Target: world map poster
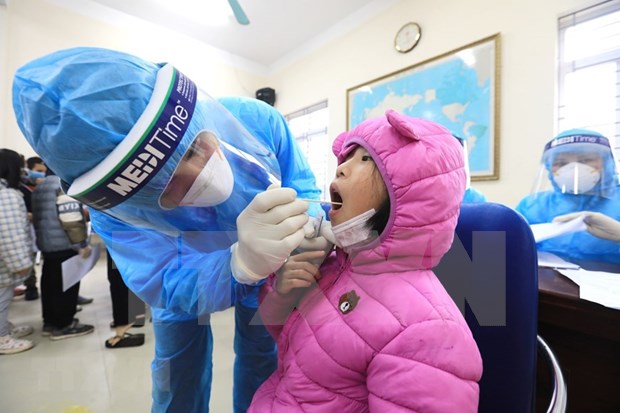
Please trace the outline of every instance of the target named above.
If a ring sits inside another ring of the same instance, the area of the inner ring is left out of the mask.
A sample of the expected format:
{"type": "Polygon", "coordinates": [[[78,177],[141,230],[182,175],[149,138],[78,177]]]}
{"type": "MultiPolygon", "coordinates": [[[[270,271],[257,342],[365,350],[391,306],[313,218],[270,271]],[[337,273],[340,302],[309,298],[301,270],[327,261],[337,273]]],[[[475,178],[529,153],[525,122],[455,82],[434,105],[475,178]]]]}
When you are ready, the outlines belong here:
{"type": "Polygon", "coordinates": [[[499,85],[500,35],[497,34],[452,51],[347,90],[347,102],[348,130],[367,119],[383,115],[388,108],[411,116],[429,119],[445,126],[454,135],[462,140],[468,153],[469,167],[472,180],[488,180],[499,179],[499,85]]]}

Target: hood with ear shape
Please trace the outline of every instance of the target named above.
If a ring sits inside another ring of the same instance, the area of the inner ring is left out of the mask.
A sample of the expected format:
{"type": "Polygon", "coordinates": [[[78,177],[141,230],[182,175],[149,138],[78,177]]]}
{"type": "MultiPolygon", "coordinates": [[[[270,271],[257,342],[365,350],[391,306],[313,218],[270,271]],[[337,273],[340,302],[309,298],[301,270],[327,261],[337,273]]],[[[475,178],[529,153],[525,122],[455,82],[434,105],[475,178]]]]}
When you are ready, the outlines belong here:
{"type": "MultiPolygon", "coordinates": [[[[411,121],[413,118],[407,116],[399,113],[391,109],[388,109],[385,114],[387,122],[393,127],[396,132],[406,139],[419,140],[419,139],[416,135],[415,128],[411,121]]],[[[338,164],[342,163],[350,152],[356,146],[350,145],[343,151],[343,146],[347,136],[360,127],[359,125],[351,131],[341,133],[335,140],[332,145],[332,150],[334,154],[338,159],[338,164]]],[[[370,121],[367,121],[360,124],[363,125],[370,121]]]]}
{"type": "Polygon", "coordinates": [[[362,146],[371,154],[384,181],[390,198],[391,207],[389,220],[383,232],[377,240],[361,249],[352,251],[353,263],[362,272],[384,272],[386,263],[395,269],[410,270],[414,268],[431,268],[436,265],[451,245],[466,182],[466,173],[460,144],[445,127],[425,119],[410,117],[389,109],[384,116],[367,120],[350,130],[339,135],[331,146],[339,164],[345,160],[348,154],[358,146],[362,146]]]}

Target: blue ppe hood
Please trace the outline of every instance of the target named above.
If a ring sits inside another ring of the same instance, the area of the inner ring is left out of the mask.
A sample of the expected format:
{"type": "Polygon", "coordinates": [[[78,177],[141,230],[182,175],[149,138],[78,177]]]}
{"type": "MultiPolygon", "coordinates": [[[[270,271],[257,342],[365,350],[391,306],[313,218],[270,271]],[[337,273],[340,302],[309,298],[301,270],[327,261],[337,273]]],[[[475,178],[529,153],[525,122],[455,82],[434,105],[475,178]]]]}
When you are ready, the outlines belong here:
{"type": "Polygon", "coordinates": [[[235,218],[257,193],[280,180],[280,169],[276,158],[271,150],[247,131],[222,105],[202,91],[187,77],[170,65],[156,65],[117,51],[93,48],[75,48],[54,53],[36,60],[18,69],[13,86],[13,103],[19,126],[33,148],[64,182],[67,193],[94,208],[132,225],[160,230],[204,230],[208,222],[210,230],[235,230],[235,218]],[[234,185],[224,202],[208,207],[180,207],[169,210],[160,207],[159,199],[180,162],[198,135],[206,131],[219,139],[221,152],[232,169],[234,185]],[[224,228],[214,228],[213,222],[227,223],[224,228]]]}

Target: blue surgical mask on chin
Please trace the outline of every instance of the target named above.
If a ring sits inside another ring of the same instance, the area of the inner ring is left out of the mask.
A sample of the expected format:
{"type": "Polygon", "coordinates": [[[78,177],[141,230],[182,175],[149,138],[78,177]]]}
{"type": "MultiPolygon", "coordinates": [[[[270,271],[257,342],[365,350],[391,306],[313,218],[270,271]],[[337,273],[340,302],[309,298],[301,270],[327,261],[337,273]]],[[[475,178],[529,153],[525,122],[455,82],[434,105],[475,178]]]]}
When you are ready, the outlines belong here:
{"type": "Polygon", "coordinates": [[[33,181],[40,178],[44,178],[46,173],[42,172],[29,170],[28,173],[28,178],[32,180],[33,181]]]}

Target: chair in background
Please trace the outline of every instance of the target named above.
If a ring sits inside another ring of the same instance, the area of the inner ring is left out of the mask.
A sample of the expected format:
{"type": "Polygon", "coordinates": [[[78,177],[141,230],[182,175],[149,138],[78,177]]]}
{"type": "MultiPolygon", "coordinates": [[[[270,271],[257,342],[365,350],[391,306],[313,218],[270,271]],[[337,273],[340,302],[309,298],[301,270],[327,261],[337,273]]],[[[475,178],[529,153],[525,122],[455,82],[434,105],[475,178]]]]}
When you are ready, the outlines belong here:
{"type": "Polygon", "coordinates": [[[462,204],[454,242],[450,250],[434,270],[446,289],[462,311],[481,352],[484,370],[480,385],[479,412],[525,413],[534,412],[536,399],[537,353],[548,363],[554,383],[554,389],[547,412],[564,412],[566,407],[566,388],[560,367],[550,348],[537,334],[538,284],[538,272],[536,247],[529,225],[517,212],[503,205],[492,203],[462,204]]]}

